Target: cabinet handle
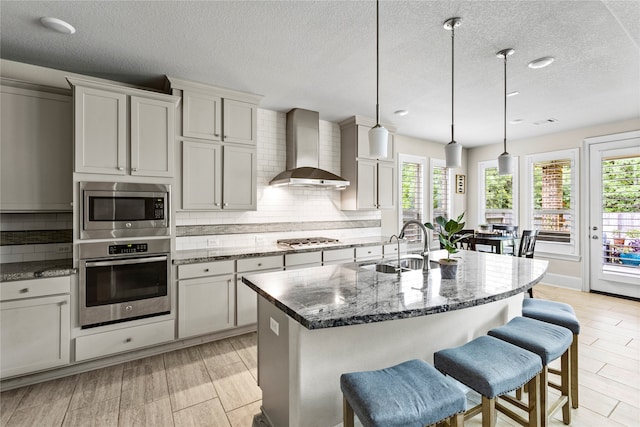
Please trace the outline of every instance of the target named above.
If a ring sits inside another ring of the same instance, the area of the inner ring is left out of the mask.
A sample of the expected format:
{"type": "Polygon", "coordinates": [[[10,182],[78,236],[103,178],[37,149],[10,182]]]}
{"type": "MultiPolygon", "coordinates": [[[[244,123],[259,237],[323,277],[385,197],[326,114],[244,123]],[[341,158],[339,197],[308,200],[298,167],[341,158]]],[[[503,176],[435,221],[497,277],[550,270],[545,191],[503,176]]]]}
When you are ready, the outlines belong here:
{"type": "Polygon", "coordinates": [[[224,207],[228,207],[228,203],[224,203],[223,206],[224,207]]]}
{"type": "Polygon", "coordinates": [[[122,167],[117,167],[117,170],[122,171],[125,169],[122,167]]]}
{"type": "Polygon", "coordinates": [[[125,339],[125,343],[129,343],[132,342],[132,338],[129,337],[125,339]]]}
{"type": "Polygon", "coordinates": [[[218,133],[214,133],[215,138],[216,137],[219,137],[220,135],[218,133]]]}
{"type": "Polygon", "coordinates": [[[27,288],[22,288],[24,289],[20,289],[19,292],[20,293],[28,293],[29,291],[29,289],[27,288]]]}
{"type": "Polygon", "coordinates": [[[137,168],[132,168],[132,170],[131,168],[132,172],[136,172],[137,170],[137,168]]]}
{"type": "Polygon", "coordinates": [[[72,208],[73,206],[73,202],[70,202],[69,204],[72,208]]]}
{"type": "Polygon", "coordinates": [[[209,268],[207,268],[203,270],[205,271],[203,272],[209,272],[210,271],[209,268]]]}
{"type": "Polygon", "coordinates": [[[262,263],[258,263],[258,267],[261,267],[262,265],[262,263]]]}
{"type": "Polygon", "coordinates": [[[215,202],[214,205],[215,206],[220,206],[220,203],[219,202],[215,202]]]}
{"type": "Polygon", "coordinates": [[[65,299],[63,302],[62,300],[59,304],[59,306],[62,306],[67,305],[67,301],[65,299]]]}

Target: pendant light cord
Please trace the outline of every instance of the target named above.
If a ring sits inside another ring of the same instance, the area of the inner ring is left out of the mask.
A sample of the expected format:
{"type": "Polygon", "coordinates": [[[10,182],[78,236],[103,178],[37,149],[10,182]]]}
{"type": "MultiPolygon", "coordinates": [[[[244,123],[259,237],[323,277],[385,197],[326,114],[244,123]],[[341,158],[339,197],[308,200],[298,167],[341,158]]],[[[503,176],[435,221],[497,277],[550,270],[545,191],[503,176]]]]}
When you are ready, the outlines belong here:
{"type": "Polygon", "coordinates": [[[507,153],[506,140],[507,142],[506,131],[506,123],[507,117],[506,119],[507,111],[507,56],[508,56],[505,52],[504,61],[504,119],[503,123],[504,127],[504,138],[503,142],[504,146],[504,153],[507,153]]]}
{"type": "Polygon", "coordinates": [[[376,3],[376,126],[380,126],[380,117],[379,94],[379,1],[377,0],[376,3]]]}
{"type": "Polygon", "coordinates": [[[451,33],[452,48],[451,53],[452,51],[451,72],[452,77],[451,86],[451,141],[455,143],[454,134],[454,43],[455,29],[455,25],[452,24],[451,33]]]}

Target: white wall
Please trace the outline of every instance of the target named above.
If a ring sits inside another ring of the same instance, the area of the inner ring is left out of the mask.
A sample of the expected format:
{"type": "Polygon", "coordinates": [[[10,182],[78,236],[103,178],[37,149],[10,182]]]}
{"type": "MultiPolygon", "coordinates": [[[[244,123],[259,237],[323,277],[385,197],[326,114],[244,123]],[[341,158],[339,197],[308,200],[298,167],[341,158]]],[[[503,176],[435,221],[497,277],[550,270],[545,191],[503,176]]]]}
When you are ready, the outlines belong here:
{"type": "MultiPolygon", "coordinates": [[[[526,197],[526,180],[522,178],[527,169],[525,160],[526,155],[573,148],[582,148],[584,139],[591,137],[613,134],[640,129],[640,119],[625,121],[601,125],[516,141],[508,141],[508,150],[511,155],[518,157],[518,167],[520,172],[519,189],[519,223],[524,223],[525,204],[529,201],[526,197]]],[[[503,150],[502,143],[468,149],[467,203],[468,223],[474,228],[478,223],[478,162],[496,159],[503,150]]],[[[587,288],[582,279],[582,264],[584,260],[584,252],[580,248],[581,257],[579,261],[566,261],[554,259],[549,259],[549,270],[545,282],[565,286],[587,288]]],[[[583,230],[585,225],[584,221],[587,213],[582,211],[582,201],[589,188],[588,183],[580,183],[579,199],[580,198],[577,226],[577,230],[583,230]]],[[[579,158],[580,171],[587,166],[583,164],[583,155],[581,151],[579,158]]]]}

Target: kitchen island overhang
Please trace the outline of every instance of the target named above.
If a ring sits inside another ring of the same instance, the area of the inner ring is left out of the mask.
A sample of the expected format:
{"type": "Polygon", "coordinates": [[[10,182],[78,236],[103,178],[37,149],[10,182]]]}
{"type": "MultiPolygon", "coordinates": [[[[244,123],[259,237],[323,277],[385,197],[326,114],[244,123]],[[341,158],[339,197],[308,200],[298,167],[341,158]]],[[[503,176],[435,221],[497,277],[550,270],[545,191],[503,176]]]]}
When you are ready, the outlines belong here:
{"type": "Polygon", "coordinates": [[[346,264],[244,276],[243,281],[258,293],[258,382],[263,391],[263,412],[273,426],[332,426],[341,423],[342,401],[339,385],[340,373],[383,368],[415,357],[432,362],[433,353],[443,348],[460,345],[474,338],[520,314],[523,293],[542,279],[547,267],[546,261],[475,252],[461,251],[458,277],[454,280],[441,280],[437,269],[430,272],[408,271],[401,275],[380,273],[361,263],[346,264]]]}

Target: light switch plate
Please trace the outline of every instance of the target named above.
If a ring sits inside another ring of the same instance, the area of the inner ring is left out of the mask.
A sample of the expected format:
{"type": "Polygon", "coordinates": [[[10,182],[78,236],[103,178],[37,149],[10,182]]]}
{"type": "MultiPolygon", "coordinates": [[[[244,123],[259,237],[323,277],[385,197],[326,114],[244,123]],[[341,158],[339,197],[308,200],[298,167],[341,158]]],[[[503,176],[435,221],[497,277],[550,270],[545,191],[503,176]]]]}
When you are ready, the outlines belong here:
{"type": "Polygon", "coordinates": [[[275,335],[279,336],[279,324],[276,320],[271,317],[270,318],[270,328],[275,334],[275,335]]]}

